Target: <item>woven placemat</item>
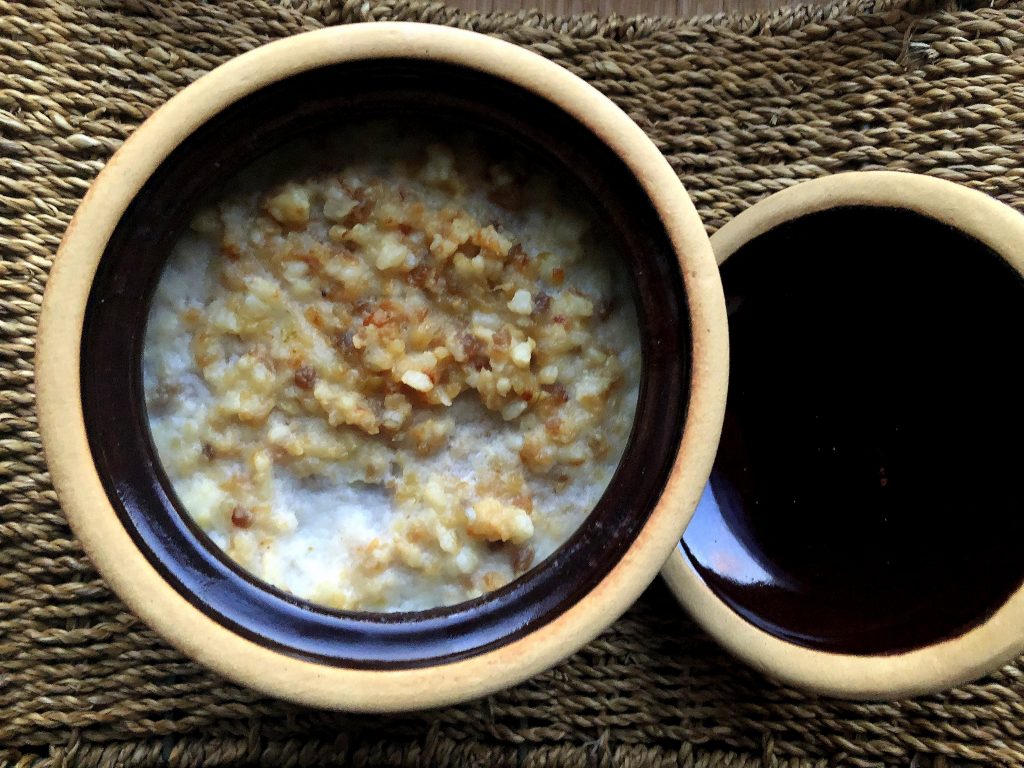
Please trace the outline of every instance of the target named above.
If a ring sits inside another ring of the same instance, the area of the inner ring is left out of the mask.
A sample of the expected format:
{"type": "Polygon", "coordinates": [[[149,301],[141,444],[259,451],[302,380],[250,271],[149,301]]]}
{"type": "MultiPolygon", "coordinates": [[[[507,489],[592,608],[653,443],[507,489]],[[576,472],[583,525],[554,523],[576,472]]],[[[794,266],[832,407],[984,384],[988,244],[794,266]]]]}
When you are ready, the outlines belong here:
{"type": "Polygon", "coordinates": [[[520,687],[464,706],[398,717],[350,716],[302,709],[242,690],[192,664],[143,627],[102,584],[66,525],[42,460],[33,407],[32,357],[37,312],[50,261],[74,209],[103,163],[140,121],[173,93],[229,57],[273,39],[334,23],[386,18],[449,23],[500,35],[567,66],[614,99],[653,137],[682,177],[711,231],[766,194],[804,179],[851,169],[906,169],[960,181],[1020,207],[1024,166],[1024,5],[861,2],[789,10],[758,17],[677,20],[465,15],[440,6],[401,2],[227,2],[0,2],[0,765],[53,766],[385,765],[390,766],[661,766],[775,768],[834,765],[931,767],[977,763],[1024,767],[1024,661],[948,694],[882,705],[821,700],[772,684],[725,655],[681,614],[662,585],[656,584],[627,616],[571,660],[520,687]]]}

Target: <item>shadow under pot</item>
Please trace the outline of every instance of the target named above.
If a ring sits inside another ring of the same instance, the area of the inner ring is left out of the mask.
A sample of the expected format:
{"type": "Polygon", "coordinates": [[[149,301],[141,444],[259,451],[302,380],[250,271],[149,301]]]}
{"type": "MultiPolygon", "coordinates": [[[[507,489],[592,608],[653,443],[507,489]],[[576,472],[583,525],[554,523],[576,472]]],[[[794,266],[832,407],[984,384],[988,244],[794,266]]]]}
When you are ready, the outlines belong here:
{"type": "Polygon", "coordinates": [[[1024,565],[1018,553],[1024,534],[1024,492],[1018,479],[1024,463],[1021,336],[1024,331],[1024,279],[1020,276],[1024,218],[993,200],[949,183],[900,174],[864,173],[811,182],[753,207],[712,239],[720,265],[730,324],[731,370],[725,423],[714,469],[697,510],[664,574],[693,616],[742,658],[784,681],[841,696],[883,699],[930,690],[970,679],[1008,659],[1024,645],[1020,622],[1024,565]]]}

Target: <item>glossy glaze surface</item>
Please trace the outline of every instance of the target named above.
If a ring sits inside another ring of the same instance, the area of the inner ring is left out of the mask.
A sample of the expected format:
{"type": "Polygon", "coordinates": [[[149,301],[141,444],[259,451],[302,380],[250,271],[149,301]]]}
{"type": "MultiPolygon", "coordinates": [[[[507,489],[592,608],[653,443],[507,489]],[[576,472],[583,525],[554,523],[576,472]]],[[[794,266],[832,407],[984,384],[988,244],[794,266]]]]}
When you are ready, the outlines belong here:
{"type": "Polygon", "coordinates": [[[690,353],[686,299],[675,253],[647,195],[617,156],[564,112],[510,84],[453,65],[392,60],[340,65],[298,76],[253,94],[212,119],[165,161],[139,194],[110,241],[93,284],[83,334],[81,377],[84,417],[93,458],[114,509],[144,555],[180,594],[212,619],[251,640],[289,656],[360,669],[407,669],[463,659],[511,642],[555,619],[589,592],[613,568],[636,538],[661,494],[675,458],[687,406],[690,353]],[[603,499],[581,529],[560,549],[526,577],[486,597],[450,608],[407,614],[358,614],[322,609],[257,582],[220,555],[181,510],[154,455],[143,412],[140,357],[147,304],[167,253],[201,197],[215,191],[233,172],[298,131],[326,127],[340,120],[383,115],[413,120],[423,112],[471,124],[547,158],[589,196],[620,242],[636,282],[645,369],[633,437],[603,499]]]}
{"type": "Polygon", "coordinates": [[[915,648],[960,633],[984,620],[1021,584],[1024,568],[1016,549],[1024,528],[1024,491],[1017,480],[1024,461],[1024,403],[1018,395],[1024,366],[1018,353],[1024,325],[1024,280],[993,252],[955,230],[914,213],[879,208],[847,208],[805,216],[751,241],[727,260],[721,271],[729,307],[732,369],[725,427],[711,482],[683,539],[684,554],[706,583],[737,612],[773,635],[810,648],[858,654],[884,653],[915,648]]]}

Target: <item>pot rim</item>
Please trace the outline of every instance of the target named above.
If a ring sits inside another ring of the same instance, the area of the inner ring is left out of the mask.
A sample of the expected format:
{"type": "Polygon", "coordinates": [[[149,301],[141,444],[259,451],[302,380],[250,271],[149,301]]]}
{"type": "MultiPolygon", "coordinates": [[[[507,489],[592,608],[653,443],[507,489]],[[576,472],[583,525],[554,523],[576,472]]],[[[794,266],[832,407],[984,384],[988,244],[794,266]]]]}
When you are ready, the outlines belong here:
{"type": "Polygon", "coordinates": [[[135,613],[178,649],[228,678],[269,694],[309,705],[359,711],[398,711],[423,708],[474,698],[521,681],[549,667],[590,640],[628,608],[658,572],[692,514],[710,471],[724,413],[728,358],[724,299],[710,244],[691,200],[671,167],[640,128],[598,91],[557,65],[517,46],[471,32],[418,23],[369,23],[318,30],[277,41],[233,59],[191,85],[160,108],[118,150],[90,188],[69,227],[55,259],[44,296],[37,342],[36,384],[40,430],[53,482],[72,527],[104,579],[135,613]],[[168,154],[210,117],[258,89],[307,70],[349,61],[400,58],[439,61],[463,66],[511,82],[555,104],[608,145],[637,178],[663,223],[680,262],[692,333],[689,405],[679,451],[659,502],[624,556],[583,599],[529,634],[477,655],[439,665],[397,670],[372,670],[330,666],[289,656],[241,636],[206,615],[173,589],[140,551],[114,511],[93,463],[83,419],[79,365],[83,320],[93,277],[111,234],[137,192],[168,154]]]}

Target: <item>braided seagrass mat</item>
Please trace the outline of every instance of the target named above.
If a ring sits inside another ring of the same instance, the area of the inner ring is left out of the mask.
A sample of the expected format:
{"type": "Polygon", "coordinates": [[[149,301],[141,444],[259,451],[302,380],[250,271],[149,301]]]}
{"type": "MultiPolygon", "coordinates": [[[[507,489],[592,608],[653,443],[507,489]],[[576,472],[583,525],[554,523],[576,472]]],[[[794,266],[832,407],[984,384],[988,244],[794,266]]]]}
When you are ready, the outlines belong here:
{"type": "Polygon", "coordinates": [[[192,2],[0,0],[0,766],[111,766],[332,765],[544,767],[579,766],[798,768],[835,765],[923,768],[973,764],[1024,766],[1024,660],[951,693],[882,705],[826,701],[773,685],[729,658],[680,614],[664,587],[657,583],[628,615],[567,663],[515,689],[461,707],[397,717],[351,716],[313,711],[267,699],[225,682],[184,659],[133,618],[99,580],[64,521],[42,461],[33,408],[32,358],[36,316],[51,257],[80,198],[107,158],[139,122],[176,91],[228,58],[267,41],[328,24],[379,19],[424,20],[494,33],[550,57],[593,83],[629,112],[656,141],[682,177],[711,231],[766,194],[804,179],[849,169],[888,168],[918,171],[964,183],[1024,207],[1024,3],[940,4],[932,0],[867,0],[746,17],[697,20],[468,15],[436,5],[405,2],[192,2]]]}

